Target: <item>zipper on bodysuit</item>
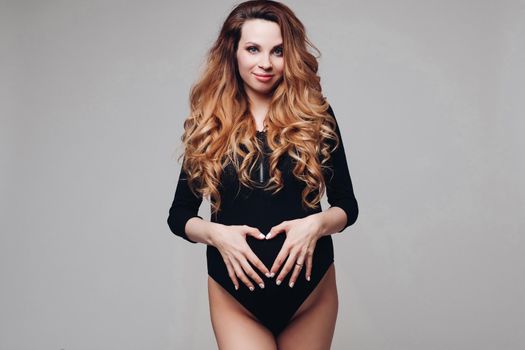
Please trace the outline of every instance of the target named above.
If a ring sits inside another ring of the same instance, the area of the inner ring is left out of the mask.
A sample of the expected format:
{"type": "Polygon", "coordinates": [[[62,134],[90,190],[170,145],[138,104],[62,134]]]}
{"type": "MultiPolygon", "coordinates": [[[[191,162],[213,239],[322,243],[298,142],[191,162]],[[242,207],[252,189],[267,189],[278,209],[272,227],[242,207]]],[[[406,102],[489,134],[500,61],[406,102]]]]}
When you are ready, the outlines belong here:
{"type": "Polygon", "coordinates": [[[261,158],[259,170],[259,182],[262,183],[264,182],[264,158],[262,155],[261,158]]]}
{"type": "MultiPolygon", "coordinates": [[[[262,153],[260,157],[259,166],[259,183],[264,183],[264,164],[266,157],[266,146],[264,142],[264,138],[263,140],[260,140],[263,142],[262,153]]],[[[263,137],[267,136],[263,134],[262,137],[263,137]]]]}

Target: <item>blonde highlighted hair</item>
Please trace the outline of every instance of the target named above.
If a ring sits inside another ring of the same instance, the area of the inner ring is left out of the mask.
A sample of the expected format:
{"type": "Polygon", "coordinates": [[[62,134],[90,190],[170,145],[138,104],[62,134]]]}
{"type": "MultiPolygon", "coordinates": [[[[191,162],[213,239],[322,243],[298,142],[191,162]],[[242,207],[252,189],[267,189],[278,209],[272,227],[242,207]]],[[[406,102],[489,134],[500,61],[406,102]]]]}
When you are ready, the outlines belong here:
{"type": "Polygon", "coordinates": [[[254,164],[259,161],[262,151],[256,137],[256,126],[249,108],[249,102],[237,67],[236,52],[241,35],[241,29],[245,21],[252,19],[263,19],[277,23],[280,27],[283,43],[284,70],[282,80],[275,86],[266,120],[268,146],[272,151],[269,156],[269,168],[270,178],[264,190],[279,192],[283,187],[282,175],[277,165],[282,155],[288,154],[294,162],[293,175],[306,184],[302,197],[303,207],[317,208],[325,189],[323,171],[332,151],[331,146],[338,147],[340,141],[336,132],[336,120],[328,113],[329,105],[321,91],[317,57],[309,52],[309,47],[320,53],[307,37],[302,23],[288,7],[275,1],[256,1],[243,2],[235,7],[225,20],[218,37],[208,52],[204,69],[199,79],[193,84],[190,94],[190,114],[184,122],[184,131],[181,139],[185,149],[183,154],[184,160],[182,166],[187,175],[188,184],[194,193],[209,199],[214,214],[220,209],[221,201],[219,190],[221,175],[227,165],[231,163],[235,167],[239,180],[244,186],[252,187],[253,183],[249,175],[254,164]]]}

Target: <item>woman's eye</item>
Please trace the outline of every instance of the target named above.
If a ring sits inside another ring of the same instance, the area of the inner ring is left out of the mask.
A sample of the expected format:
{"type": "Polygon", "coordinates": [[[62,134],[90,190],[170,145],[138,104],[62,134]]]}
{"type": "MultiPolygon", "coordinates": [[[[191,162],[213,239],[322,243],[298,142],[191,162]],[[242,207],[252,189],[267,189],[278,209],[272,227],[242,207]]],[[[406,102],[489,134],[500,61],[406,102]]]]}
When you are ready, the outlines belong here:
{"type": "MultiPolygon", "coordinates": [[[[276,56],[282,56],[283,54],[283,49],[281,48],[277,48],[273,51],[278,55],[276,56]]],[[[256,47],[252,46],[247,48],[247,51],[251,53],[255,52],[256,51],[252,51],[252,49],[257,51],[258,49],[256,47]]]]}

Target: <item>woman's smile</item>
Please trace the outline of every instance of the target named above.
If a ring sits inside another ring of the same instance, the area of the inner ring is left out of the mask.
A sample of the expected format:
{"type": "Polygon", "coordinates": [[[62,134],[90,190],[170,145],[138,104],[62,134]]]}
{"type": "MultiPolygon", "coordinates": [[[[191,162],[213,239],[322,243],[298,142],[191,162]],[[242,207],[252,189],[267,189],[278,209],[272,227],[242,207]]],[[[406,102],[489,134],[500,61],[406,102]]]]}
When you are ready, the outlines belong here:
{"type": "Polygon", "coordinates": [[[259,80],[261,82],[267,82],[271,80],[272,80],[273,76],[272,74],[268,74],[260,75],[256,73],[254,73],[255,76],[257,80],[259,80]]]}

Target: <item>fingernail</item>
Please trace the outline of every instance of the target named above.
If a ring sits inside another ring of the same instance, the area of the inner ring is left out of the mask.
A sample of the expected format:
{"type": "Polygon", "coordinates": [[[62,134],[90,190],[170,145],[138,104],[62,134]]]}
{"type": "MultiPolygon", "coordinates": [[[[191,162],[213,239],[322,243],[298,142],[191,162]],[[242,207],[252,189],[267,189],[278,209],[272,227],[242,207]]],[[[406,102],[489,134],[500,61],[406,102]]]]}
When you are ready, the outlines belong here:
{"type": "Polygon", "coordinates": [[[272,235],[270,232],[268,235],[267,233],[266,237],[265,235],[266,239],[270,239],[272,235]]]}
{"type": "Polygon", "coordinates": [[[260,283],[259,285],[261,289],[264,289],[265,285],[264,287],[264,283],[260,283]]]}
{"type": "Polygon", "coordinates": [[[277,280],[276,283],[278,285],[282,284],[281,283],[281,280],[277,280]]]}
{"type": "Polygon", "coordinates": [[[307,276],[307,281],[310,281],[310,276],[307,276]]]}
{"type": "Polygon", "coordinates": [[[238,290],[238,286],[236,285],[235,284],[235,289],[238,290]]]}
{"type": "Polygon", "coordinates": [[[250,291],[253,291],[254,289],[253,285],[252,287],[249,287],[250,291]]]}
{"type": "Polygon", "coordinates": [[[276,273],[272,272],[271,271],[270,278],[272,278],[276,275],[274,274],[276,273]]]}
{"type": "Polygon", "coordinates": [[[267,237],[265,235],[261,233],[259,236],[259,238],[263,239],[263,238],[267,237]]]}
{"type": "Polygon", "coordinates": [[[270,278],[271,276],[271,274],[269,273],[264,274],[266,275],[266,277],[270,278]]]}
{"type": "Polygon", "coordinates": [[[294,284],[294,282],[290,282],[289,286],[291,287],[289,288],[292,288],[294,284]]]}

